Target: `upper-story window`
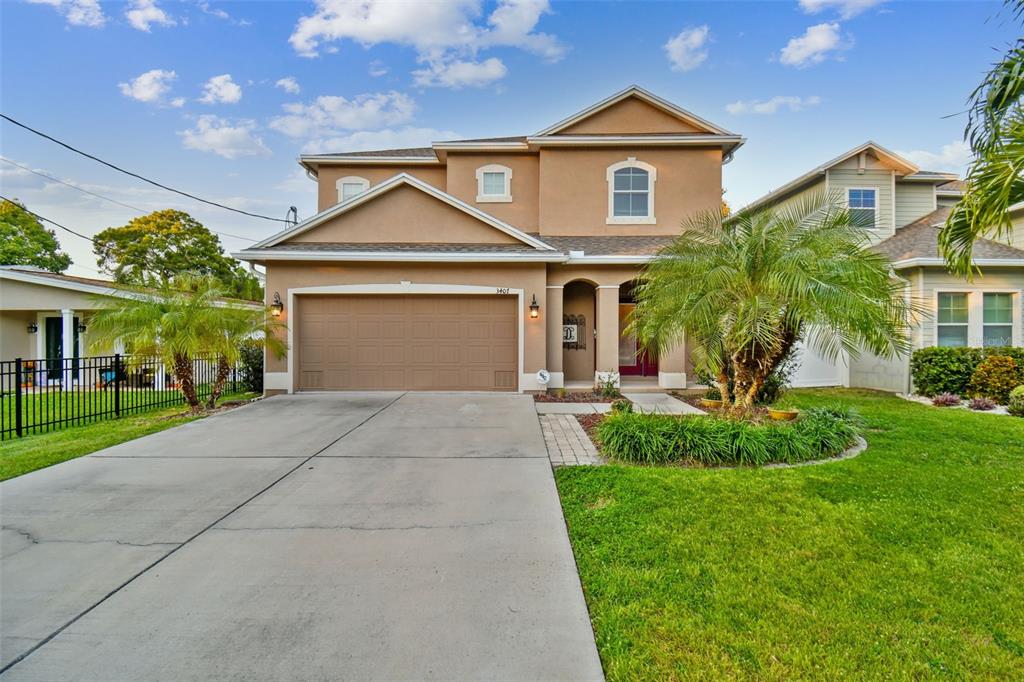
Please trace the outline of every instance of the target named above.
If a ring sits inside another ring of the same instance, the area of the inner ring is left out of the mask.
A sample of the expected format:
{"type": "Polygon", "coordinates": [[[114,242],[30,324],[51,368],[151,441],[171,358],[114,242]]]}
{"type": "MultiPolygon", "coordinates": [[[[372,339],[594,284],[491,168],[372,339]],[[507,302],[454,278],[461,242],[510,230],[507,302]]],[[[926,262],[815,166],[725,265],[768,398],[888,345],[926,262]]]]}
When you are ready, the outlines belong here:
{"type": "Polygon", "coordinates": [[[339,179],[336,183],[338,195],[338,201],[342,202],[366,191],[369,187],[369,181],[364,178],[356,176],[348,176],[339,179]]]}
{"type": "Polygon", "coordinates": [[[877,190],[872,188],[850,188],[847,195],[849,212],[856,225],[872,229],[877,228],[877,190]]]}
{"type": "Polygon", "coordinates": [[[476,201],[483,203],[503,203],[512,202],[511,189],[512,169],[498,164],[488,164],[477,169],[476,174],[478,189],[476,201]]]}
{"type": "Polygon", "coordinates": [[[654,189],[658,171],[652,165],[639,161],[634,157],[630,157],[626,160],[612,165],[607,169],[608,193],[608,224],[652,224],[656,222],[654,211],[654,189]]]}

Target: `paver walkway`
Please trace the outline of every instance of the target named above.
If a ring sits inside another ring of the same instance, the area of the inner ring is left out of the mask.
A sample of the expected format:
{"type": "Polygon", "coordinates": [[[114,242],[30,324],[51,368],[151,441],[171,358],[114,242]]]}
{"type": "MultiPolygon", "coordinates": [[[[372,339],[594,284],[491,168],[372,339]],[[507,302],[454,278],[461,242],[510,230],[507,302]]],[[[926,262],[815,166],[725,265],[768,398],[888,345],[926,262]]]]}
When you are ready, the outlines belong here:
{"type": "Polygon", "coordinates": [[[469,394],[347,394],[279,396],[0,483],[0,666],[5,680],[210,680],[601,679],[602,671],[536,412],[529,396],[469,394]]]}
{"type": "Polygon", "coordinates": [[[592,442],[574,415],[568,414],[546,414],[539,417],[549,457],[553,466],[590,465],[602,464],[603,462],[592,442]]]}

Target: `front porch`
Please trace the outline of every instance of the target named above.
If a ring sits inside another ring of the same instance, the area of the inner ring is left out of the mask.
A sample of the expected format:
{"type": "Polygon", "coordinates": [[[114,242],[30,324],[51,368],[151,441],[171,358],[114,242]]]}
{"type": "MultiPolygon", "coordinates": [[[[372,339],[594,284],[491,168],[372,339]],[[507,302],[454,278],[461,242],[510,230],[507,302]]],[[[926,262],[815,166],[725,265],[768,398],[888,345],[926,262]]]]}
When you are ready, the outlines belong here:
{"type": "Polygon", "coordinates": [[[686,342],[658,356],[642,348],[627,330],[635,305],[634,290],[636,270],[619,268],[583,273],[566,268],[550,270],[547,288],[546,361],[551,377],[548,388],[572,390],[590,390],[602,382],[612,381],[619,389],[640,392],[656,392],[668,389],[685,389],[687,384],[686,342]]]}

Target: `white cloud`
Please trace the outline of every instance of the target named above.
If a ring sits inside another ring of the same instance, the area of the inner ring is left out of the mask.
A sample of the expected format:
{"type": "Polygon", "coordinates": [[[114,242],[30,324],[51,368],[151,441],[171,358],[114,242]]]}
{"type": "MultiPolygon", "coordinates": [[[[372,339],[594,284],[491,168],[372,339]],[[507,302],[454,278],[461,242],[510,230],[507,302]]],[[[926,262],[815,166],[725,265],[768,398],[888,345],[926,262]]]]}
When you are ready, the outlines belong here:
{"type": "MultiPolygon", "coordinates": [[[[171,83],[177,79],[177,74],[174,70],[152,69],[127,82],[118,83],[118,86],[122,94],[138,101],[154,104],[161,104],[165,103],[165,96],[171,91],[171,83]]],[[[170,106],[179,107],[184,104],[184,98],[176,98],[170,102],[170,106]]]]}
{"type": "Polygon", "coordinates": [[[234,83],[230,74],[224,74],[212,77],[204,84],[204,94],[198,101],[209,104],[226,103],[230,104],[239,102],[242,97],[242,89],[238,84],[234,83]]]}
{"type": "Polygon", "coordinates": [[[840,34],[840,25],[836,22],[819,24],[809,27],[802,36],[790,39],[786,46],[781,50],[779,57],[780,62],[789,66],[804,67],[822,62],[834,53],[847,49],[852,45],[852,41],[844,41],[840,34]]]}
{"type": "Polygon", "coordinates": [[[214,7],[204,0],[200,0],[197,4],[201,11],[204,13],[229,22],[238,26],[247,26],[251,24],[248,20],[242,19],[235,19],[227,12],[223,9],[218,7],[214,7]]]}
{"type": "Polygon", "coordinates": [[[198,118],[194,127],[177,133],[182,137],[184,148],[213,153],[228,159],[233,159],[251,156],[270,156],[271,152],[256,134],[257,127],[255,122],[250,120],[239,120],[233,124],[226,119],[213,115],[203,115],[198,118]]]}
{"type": "Polygon", "coordinates": [[[380,77],[386,75],[390,69],[380,60],[375,60],[370,63],[368,72],[371,77],[380,77]]]}
{"type": "Polygon", "coordinates": [[[942,146],[938,153],[922,150],[901,151],[897,152],[924,170],[945,171],[963,174],[972,159],[970,147],[966,141],[958,140],[942,146]]]}
{"type": "Polygon", "coordinates": [[[708,57],[707,45],[709,36],[709,28],[706,24],[701,26],[685,29],[666,43],[664,48],[672,65],[672,71],[690,71],[701,65],[708,57]]]}
{"type": "Polygon", "coordinates": [[[790,111],[800,111],[806,108],[820,105],[821,97],[813,95],[808,97],[790,96],[776,96],[766,100],[741,100],[726,105],[727,112],[734,115],[747,114],[773,114],[784,108],[790,111]]]}
{"type": "Polygon", "coordinates": [[[104,25],[107,19],[103,12],[98,0],[27,0],[33,4],[44,4],[54,7],[66,20],[69,25],[93,27],[100,27],[104,25]]]}
{"type": "Polygon", "coordinates": [[[290,76],[288,77],[282,78],[276,81],[275,87],[279,88],[290,94],[296,94],[300,93],[301,89],[296,79],[290,76]]]}
{"type": "Polygon", "coordinates": [[[327,153],[341,151],[363,151],[381,149],[390,149],[429,146],[433,141],[457,139],[461,137],[457,132],[428,128],[407,126],[396,129],[386,129],[370,131],[359,131],[345,135],[312,139],[303,146],[303,153],[327,153]]]}
{"type": "Polygon", "coordinates": [[[157,6],[155,0],[134,0],[125,12],[125,16],[132,27],[141,31],[149,32],[152,25],[172,26],[176,25],[176,21],[157,6]]]}
{"type": "Polygon", "coordinates": [[[507,73],[507,69],[500,59],[492,57],[481,62],[465,61],[461,60],[429,62],[427,67],[413,71],[414,84],[425,87],[445,87],[457,89],[464,87],[483,87],[503,78],[507,73]]]}
{"type": "MultiPolygon", "coordinates": [[[[564,56],[566,49],[555,36],[534,30],[542,15],[550,11],[548,0],[500,0],[497,6],[486,18],[485,24],[479,21],[483,13],[481,0],[442,0],[410,3],[375,0],[352,2],[345,0],[316,0],[315,12],[299,20],[289,40],[296,52],[302,56],[315,57],[321,50],[330,51],[333,46],[324,44],[348,39],[365,46],[388,43],[410,46],[418,52],[419,61],[429,64],[431,69],[442,71],[444,66],[460,63],[477,63],[477,51],[495,47],[514,47],[536,54],[549,61],[556,61],[564,56]]],[[[492,62],[488,67],[494,73],[492,62]]]]}
{"type": "Polygon", "coordinates": [[[875,6],[882,4],[886,0],[799,0],[799,3],[804,12],[810,14],[816,14],[828,9],[835,9],[839,14],[842,19],[849,19],[875,6]]]}
{"type": "Polygon", "coordinates": [[[283,105],[286,114],[270,121],[270,127],[291,137],[319,137],[339,135],[344,130],[365,130],[400,125],[411,121],[415,110],[415,102],[405,94],[394,91],[383,93],[362,94],[350,99],[340,96],[322,96],[307,104],[297,103],[283,105]]]}

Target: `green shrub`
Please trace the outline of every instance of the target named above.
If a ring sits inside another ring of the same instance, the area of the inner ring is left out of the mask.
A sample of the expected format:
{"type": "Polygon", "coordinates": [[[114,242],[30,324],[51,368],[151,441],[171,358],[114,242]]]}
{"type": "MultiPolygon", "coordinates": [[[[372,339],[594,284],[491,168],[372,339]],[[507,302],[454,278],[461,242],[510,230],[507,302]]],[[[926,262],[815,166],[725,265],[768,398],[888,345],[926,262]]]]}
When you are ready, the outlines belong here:
{"type": "Polygon", "coordinates": [[[621,398],[612,402],[611,407],[611,411],[614,413],[631,413],[634,411],[632,402],[625,398],[621,398]]]}
{"type": "Polygon", "coordinates": [[[975,397],[985,397],[990,398],[1000,404],[1007,404],[1010,391],[1024,380],[1021,374],[1021,369],[1011,356],[991,355],[982,361],[975,370],[968,385],[968,395],[975,397]]]}
{"type": "Polygon", "coordinates": [[[796,421],[783,423],[757,423],[703,416],[695,417],[677,417],[671,415],[612,413],[598,427],[598,437],[605,452],[616,459],[637,464],[662,464],[682,461],[711,465],[738,465],[757,466],[773,462],[793,463],[837,455],[852,444],[860,430],[861,419],[854,411],[841,407],[824,407],[806,410],[796,421]]]}
{"type": "Polygon", "coordinates": [[[712,386],[704,391],[703,398],[710,400],[722,400],[722,395],[720,389],[716,386],[712,386]]]}
{"type": "Polygon", "coordinates": [[[249,341],[242,344],[240,348],[240,379],[245,391],[259,393],[263,393],[264,367],[264,348],[261,343],[249,341]]]}
{"type": "Polygon", "coordinates": [[[960,395],[967,394],[971,378],[978,366],[985,358],[996,355],[1012,357],[1019,367],[1024,365],[1024,347],[997,347],[981,348],[959,347],[930,347],[914,351],[911,360],[911,371],[915,392],[929,397],[942,393],[950,393],[960,395]]]}
{"type": "Polygon", "coordinates": [[[1007,406],[1008,412],[1012,415],[1020,417],[1024,417],[1024,385],[1015,387],[1010,393],[1007,406]]]}

